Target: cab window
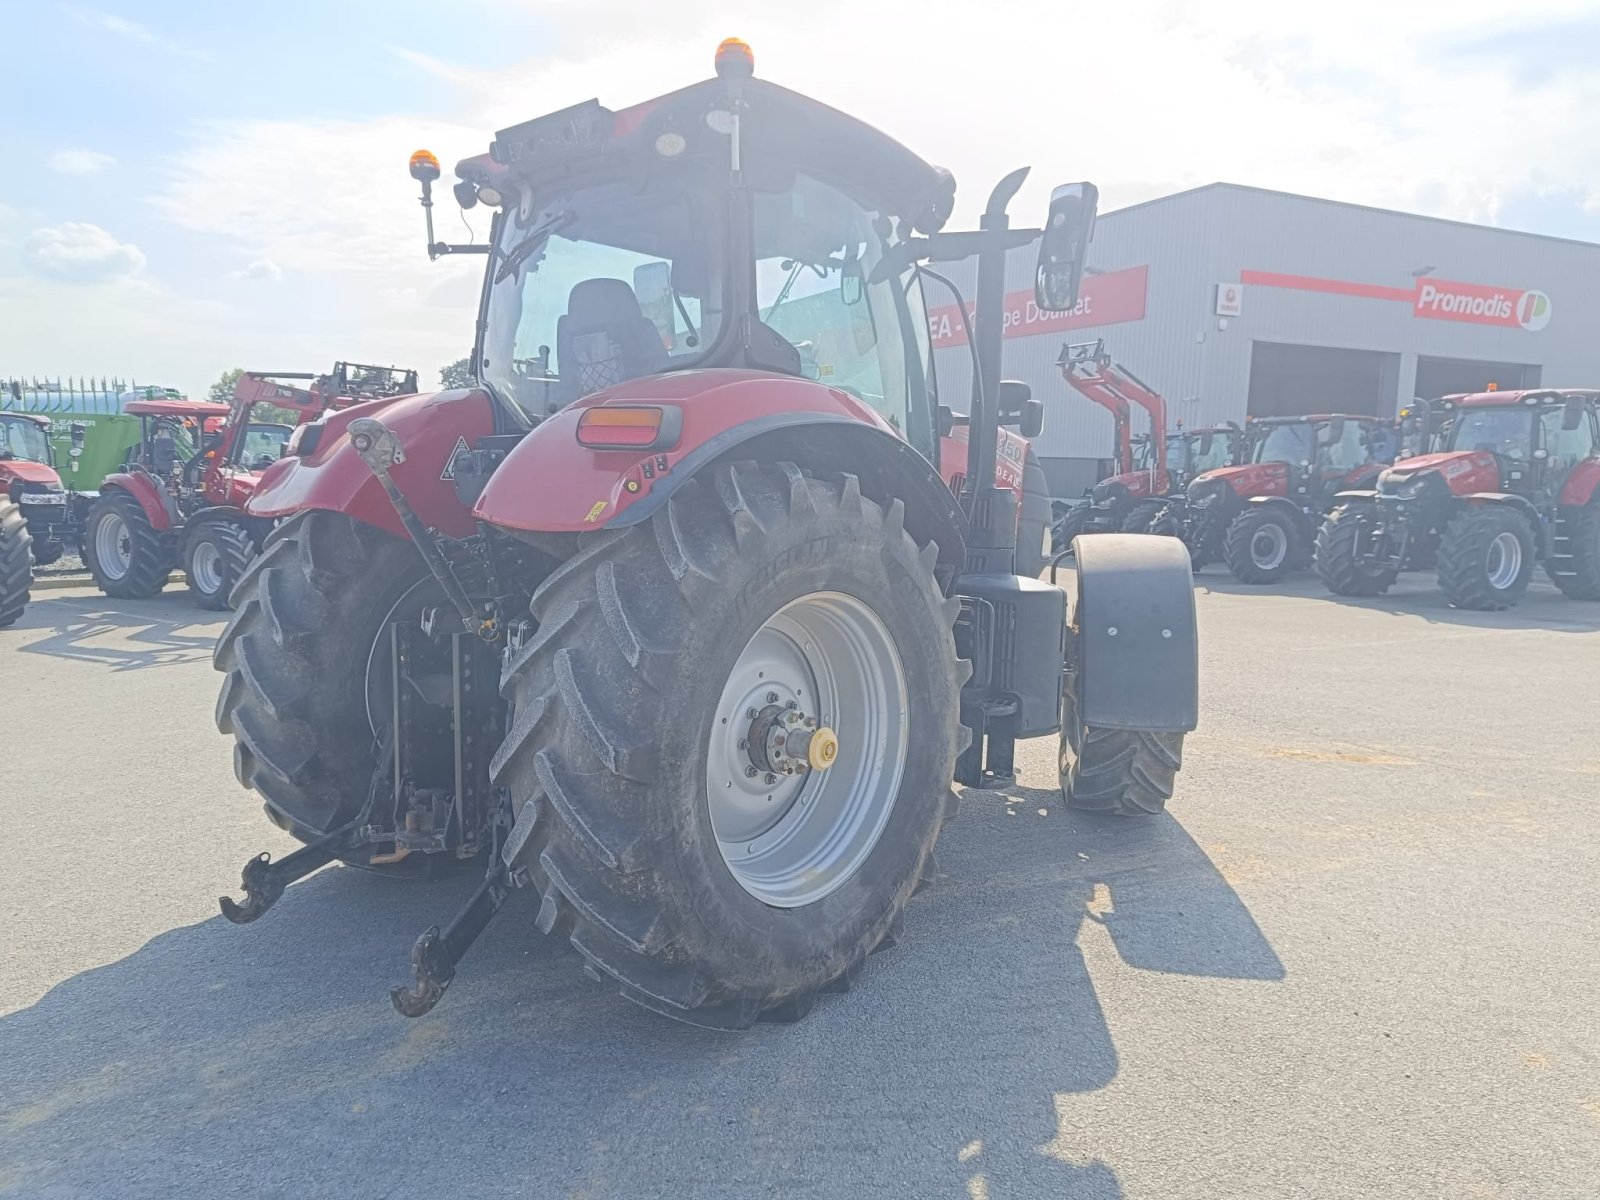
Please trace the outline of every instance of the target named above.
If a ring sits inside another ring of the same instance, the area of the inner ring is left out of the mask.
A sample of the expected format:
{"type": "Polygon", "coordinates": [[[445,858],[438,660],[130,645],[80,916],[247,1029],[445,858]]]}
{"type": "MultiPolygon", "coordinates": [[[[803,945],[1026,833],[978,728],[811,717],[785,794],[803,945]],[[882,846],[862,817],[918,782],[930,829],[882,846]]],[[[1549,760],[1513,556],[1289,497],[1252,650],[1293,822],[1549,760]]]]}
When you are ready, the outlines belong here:
{"type": "Polygon", "coordinates": [[[756,318],[796,350],[800,374],[850,394],[875,409],[920,451],[932,458],[932,424],[925,370],[927,331],[920,287],[912,269],[872,281],[885,250],[899,242],[890,216],[861,203],[829,185],[799,173],[787,191],[754,193],[756,318]]]}
{"type": "Polygon", "coordinates": [[[1563,430],[1563,408],[1545,408],[1539,414],[1540,444],[1549,454],[1548,467],[1561,475],[1596,452],[1592,413],[1585,413],[1583,420],[1575,430],[1563,430]]]}

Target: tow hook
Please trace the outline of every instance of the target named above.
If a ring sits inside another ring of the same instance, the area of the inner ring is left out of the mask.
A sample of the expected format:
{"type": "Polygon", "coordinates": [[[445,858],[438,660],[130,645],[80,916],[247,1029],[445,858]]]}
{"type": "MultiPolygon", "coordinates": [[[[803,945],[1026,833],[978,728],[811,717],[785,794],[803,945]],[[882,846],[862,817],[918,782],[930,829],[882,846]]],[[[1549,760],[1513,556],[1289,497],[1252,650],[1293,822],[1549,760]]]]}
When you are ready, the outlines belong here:
{"type": "Polygon", "coordinates": [[[368,416],[351,420],[348,430],[353,448],[379,481],[396,513],[452,605],[456,610],[466,631],[492,644],[499,640],[500,630],[493,619],[484,619],[478,612],[439,546],[437,538],[419,517],[391,475],[391,468],[407,459],[395,433],[379,420],[368,416]]]}
{"type": "Polygon", "coordinates": [[[370,806],[370,800],[355,820],[330,832],[273,863],[268,852],[263,852],[246,863],[242,873],[242,889],[246,896],[242,905],[226,895],[218,899],[223,916],[234,924],[247,924],[259,918],[279,900],[289,885],[370,842],[370,833],[365,824],[370,806]]]}
{"type": "Polygon", "coordinates": [[[413,1018],[426,1014],[437,1004],[454,978],[458,964],[514,890],[506,872],[496,856],[494,867],[468,902],[441,932],[438,926],[431,927],[418,938],[411,952],[414,987],[396,986],[389,991],[394,1009],[403,1016],[413,1018]]]}

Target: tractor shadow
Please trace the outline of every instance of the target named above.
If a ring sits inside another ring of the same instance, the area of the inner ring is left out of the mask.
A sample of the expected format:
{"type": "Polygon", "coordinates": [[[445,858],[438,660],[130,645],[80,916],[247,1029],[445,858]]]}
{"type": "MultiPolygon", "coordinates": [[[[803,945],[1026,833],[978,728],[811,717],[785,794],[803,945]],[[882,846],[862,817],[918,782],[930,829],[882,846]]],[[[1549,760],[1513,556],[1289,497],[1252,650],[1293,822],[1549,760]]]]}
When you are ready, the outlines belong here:
{"type": "Polygon", "coordinates": [[[872,960],[851,994],[826,997],[804,1022],[727,1035],[693,1029],[650,1015],[583,977],[573,952],[533,931],[533,906],[518,896],[469,957],[439,1009],[410,1023],[392,1013],[384,987],[404,980],[410,940],[466,898],[471,878],[413,886],[338,868],[299,883],[260,923],[237,929],[216,918],[161,934],[122,960],[80,973],[0,1023],[0,1194],[172,1196],[244,1189],[260,1196],[435,1194],[664,1197],[692,1195],[1077,1197],[1109,1200],[1123,1194],[1114,1171],[1057,1118],[1057,1105],[1111,1083],[1119,1061],[1077,939],[1085,920],[1098,920],[1131,968],[1267,982],[1285,971],[1240,900],[1176,820],[1110,821],[1063,813],[1057,793],[1019,789],[1005,794],[972,792],[942,842],[939,878],[910,908],[903,942],[872,960]]]}
{"type": "Polygon", "coordinates": [[[1241,583],[1213,564],[1194,576],[1197,588],[1217,595],[1287,597],[1421,619],[1432,624],[1454,625],[1469,628],[1537,630],[1570,633],[1600,632],[1600,604],[1569,599],[1551,584],[1537,578],[1517,606],[1497,613],[1450,608],[1429,573],[1419,573],[1404,576],[1387,594],[1370,598],[1344,597],[1331,594],[1314,576],[1299,572],[1275,585],[1258,586],[1241,583]]]}
{"type": "Polygon", "coordinates": [[[103,596],[62,595],[48,591],[37,593],[10,632],[24,634],[44,632],[45,636],[18,644],[20,652],[98,664],[118,672],[207,661],[229,614],[209,612],[196,607],[183,590],[175,588],[150,600],[113,600],[103,596]]]}

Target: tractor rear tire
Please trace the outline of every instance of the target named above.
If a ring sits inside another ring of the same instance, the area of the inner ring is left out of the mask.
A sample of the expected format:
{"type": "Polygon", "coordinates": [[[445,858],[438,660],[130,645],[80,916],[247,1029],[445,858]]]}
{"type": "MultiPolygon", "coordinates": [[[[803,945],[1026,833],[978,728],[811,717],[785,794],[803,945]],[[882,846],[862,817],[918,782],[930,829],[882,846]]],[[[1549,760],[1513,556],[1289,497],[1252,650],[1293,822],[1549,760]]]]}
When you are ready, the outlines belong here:
{"type": "Polygon", "coordinates": [[[1052,543],[1053,553],[1058,554],[1070,549],[1073,539],[1083,532],[1092,507],[1088,500],[1082,500],[1072,505],[1052,523],[1052,543]]]}
{"type": "Polygon", "coordinates": [[[244,574],[254,553],[254,547],[244,529],[232,520],[212,520],[189,536],[185,572],[189,595],[199,608],[214,611],[229,610],[232,590],[244,574]]]}
{"type": "Polygon", "coordinates": [[[1082,722],[1075,692],[1070,685],[1063,689],[1062,720],[1059,748],[1060,783],[1068,809],[1122,816],[1160,815],[1173,794],[1176,776],[1181,766],[1184,737],[1183,732],[1151,732],[1089,727],[1082,722]]]}
{"type": "Polygon", "coordinates": [[[1017,548],[1015,554],[1015,573],[1021,576],[1038,579],[1049,560],[1046,540],[1050,535],[1052,504],[1044,472],[1031,448],[1027,451],[1022,478],[1017,548]]]}
{"type": "MultiPolygon", "coordinates": [[[[234,589],[236,609],[214,649],[213,665],[226,675],[216,706],[217,727],[234,738],[234,767],[238,782],[262,795],[270,820],[306,842],[356,817],[378,772],[388,769],[379,759],[380,729],[371,715],[374,668],[387,688],[387,646],[379,644],[391,614],[433,583],[425,563],[413,544],[334,512],[308,511],[286,521],[273,531],[234,589]]],[[[443,857],[412,855],[398,873],[412,873],[417,863],[443,857]]]]}
{"type": "Polygon", "coordinates": [[[743,463],[686,484],[648,523],[595,535],[538,587],[530,606],[538,631],[508,655],[501,692],[511,705],[507,735],[491,767],[492,784],[509,789],[520,833],[533,808],[531,833],[517,857],[542,895],[537,927],[569,938],[591,975],[647,1009],[696,1025],[727,1029],[804,1017],[820,992],[846,989],[868,954],[896,940],[905,904],[932,870],[932,849],[954,800],[950,785],[961,738],[958,691],[969,669],[956,655],[952,629],[960,604],[942,595],[934,575],[938,546],[918,546],[903,527],[904,505],[866,500],[852,474],[822,483],[789,464],[743,463]],[[811,706],[811,716],[841,735],[833,765],[775,777],[744,762],[768,707],[811,706]],[[875,660],[883,687],[851,685],[854,654],[875,660]]]}
{"type": "Polygon", "coordinates": [[[1497,611],[1511,607],[1521,599],[1531,581],[1536,555],[1534,531],[1525,516],[1502,503],[1469,505],[1450,520],[1441,539],[1436,562],[1439,585],[1451,607],[1479,611],[1497,611]]]}
{"type": "Polygon", "coordinates": [[[1236,579],[1246,584],[1264,585],[1277,582],[1289,572],[1296,558],[1296,543],[1300,540],[1294,522],[1287,514],[1265,505],[1248,505],[1229,525],[1223,539],[1222,556],[1236,579]]]}
{"type": "Polygon", "coordinates": [[[90,508],[83,537],[84,558],[97,586],[106,596],[122,599],[149,599],[162,591],[175,564],[176,554],[175,540],[170,533],[157,531],[136,498],[122,491],[113,490],[101,495],[90,508]]]}
{"type": "Polygon", "coordinates": [[[1568,567],[1558,572],[1547,568],[1550,579],[1567,598],[1592,601],[1600,599],[1600,504],[1592,503],[1581,508],[1565,510],[1562,515],[1571,555],[1568,567]]]}
{"type": "Polygon", "coordinates": [[[0,628],[10,627],[20,618],[28,603],[32,578],[32,538],[18,505],[0,493],[0,628]]]}
{"type": "Polygon", "coordinates": [[[1372,597],[1386,592],[1396,581],[1397,573],[1393,568],[1373,568],[1356,557],[1356,548],[1364,528],[1369,527],[1377,515],[1377,505],[1370,501],[1357,501],[1336,506],[1320,527],[1315,541],[1314,564],[1317,574],[1328,589],[1337,596],[1372,597]]]}

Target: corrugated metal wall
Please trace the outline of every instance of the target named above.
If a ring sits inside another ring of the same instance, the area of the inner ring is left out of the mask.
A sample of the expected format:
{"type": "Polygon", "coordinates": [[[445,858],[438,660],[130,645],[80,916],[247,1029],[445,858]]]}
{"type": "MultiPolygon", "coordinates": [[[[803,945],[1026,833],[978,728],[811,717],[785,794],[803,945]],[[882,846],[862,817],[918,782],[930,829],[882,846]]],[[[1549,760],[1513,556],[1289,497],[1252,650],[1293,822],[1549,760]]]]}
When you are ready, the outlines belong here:
{"type": "MultiPolygon", "coordinates": [[[[1006,340],[1005,375],[1027,381],[1046,406],[1045,431],[1038,445],[1058,494],[1075,494],[1097,460],[1110,455],[1111,417],[1067,388],[1054,364],[1063,342],[1105,339],[1107,350],[1167,397],[1170,410],[1191,427],[1245,419],[1253,340],[1360,349],[1400,355],[1394,397],[1411,398],[1418,356],[1537,364],[1545,386],[1600,384],[1600,247],[1229,185],[1214,185],[1104,215],[1089,255],[1092,270],[1106,272],[1148,264],[1148,290],[1144,320],[1006,340]],[[1409,300],[1376,298],[1375,291],[1415,289],[1422,269],[1433,268],[1423,279],[1541,290],[1550,297],[1550,322],[1538,331],[1415,317],[1409,300]],[[1214,305],[1217,284],[1238,282],[1247,270],[1349,282],[1370,294],[1345,294],[1251,285],[1242,289],[1242,313],[1220,328],[1214,305]]],[[[935,350],[941,391],[964,402],[970,386],[969,350],[962,345],[935,350]]],[[[1008,292],[1032,288],[1034,250],[1014,251],[1008,267],[1008,292]]],[[[949,303],[942,288],[928,284],[930,308],[949,303]]],[[[970,297],[971,271],[948,271],[970,297]]],[[[1034,215],[1014,214],[1020,224],[1034,215]]]]}

